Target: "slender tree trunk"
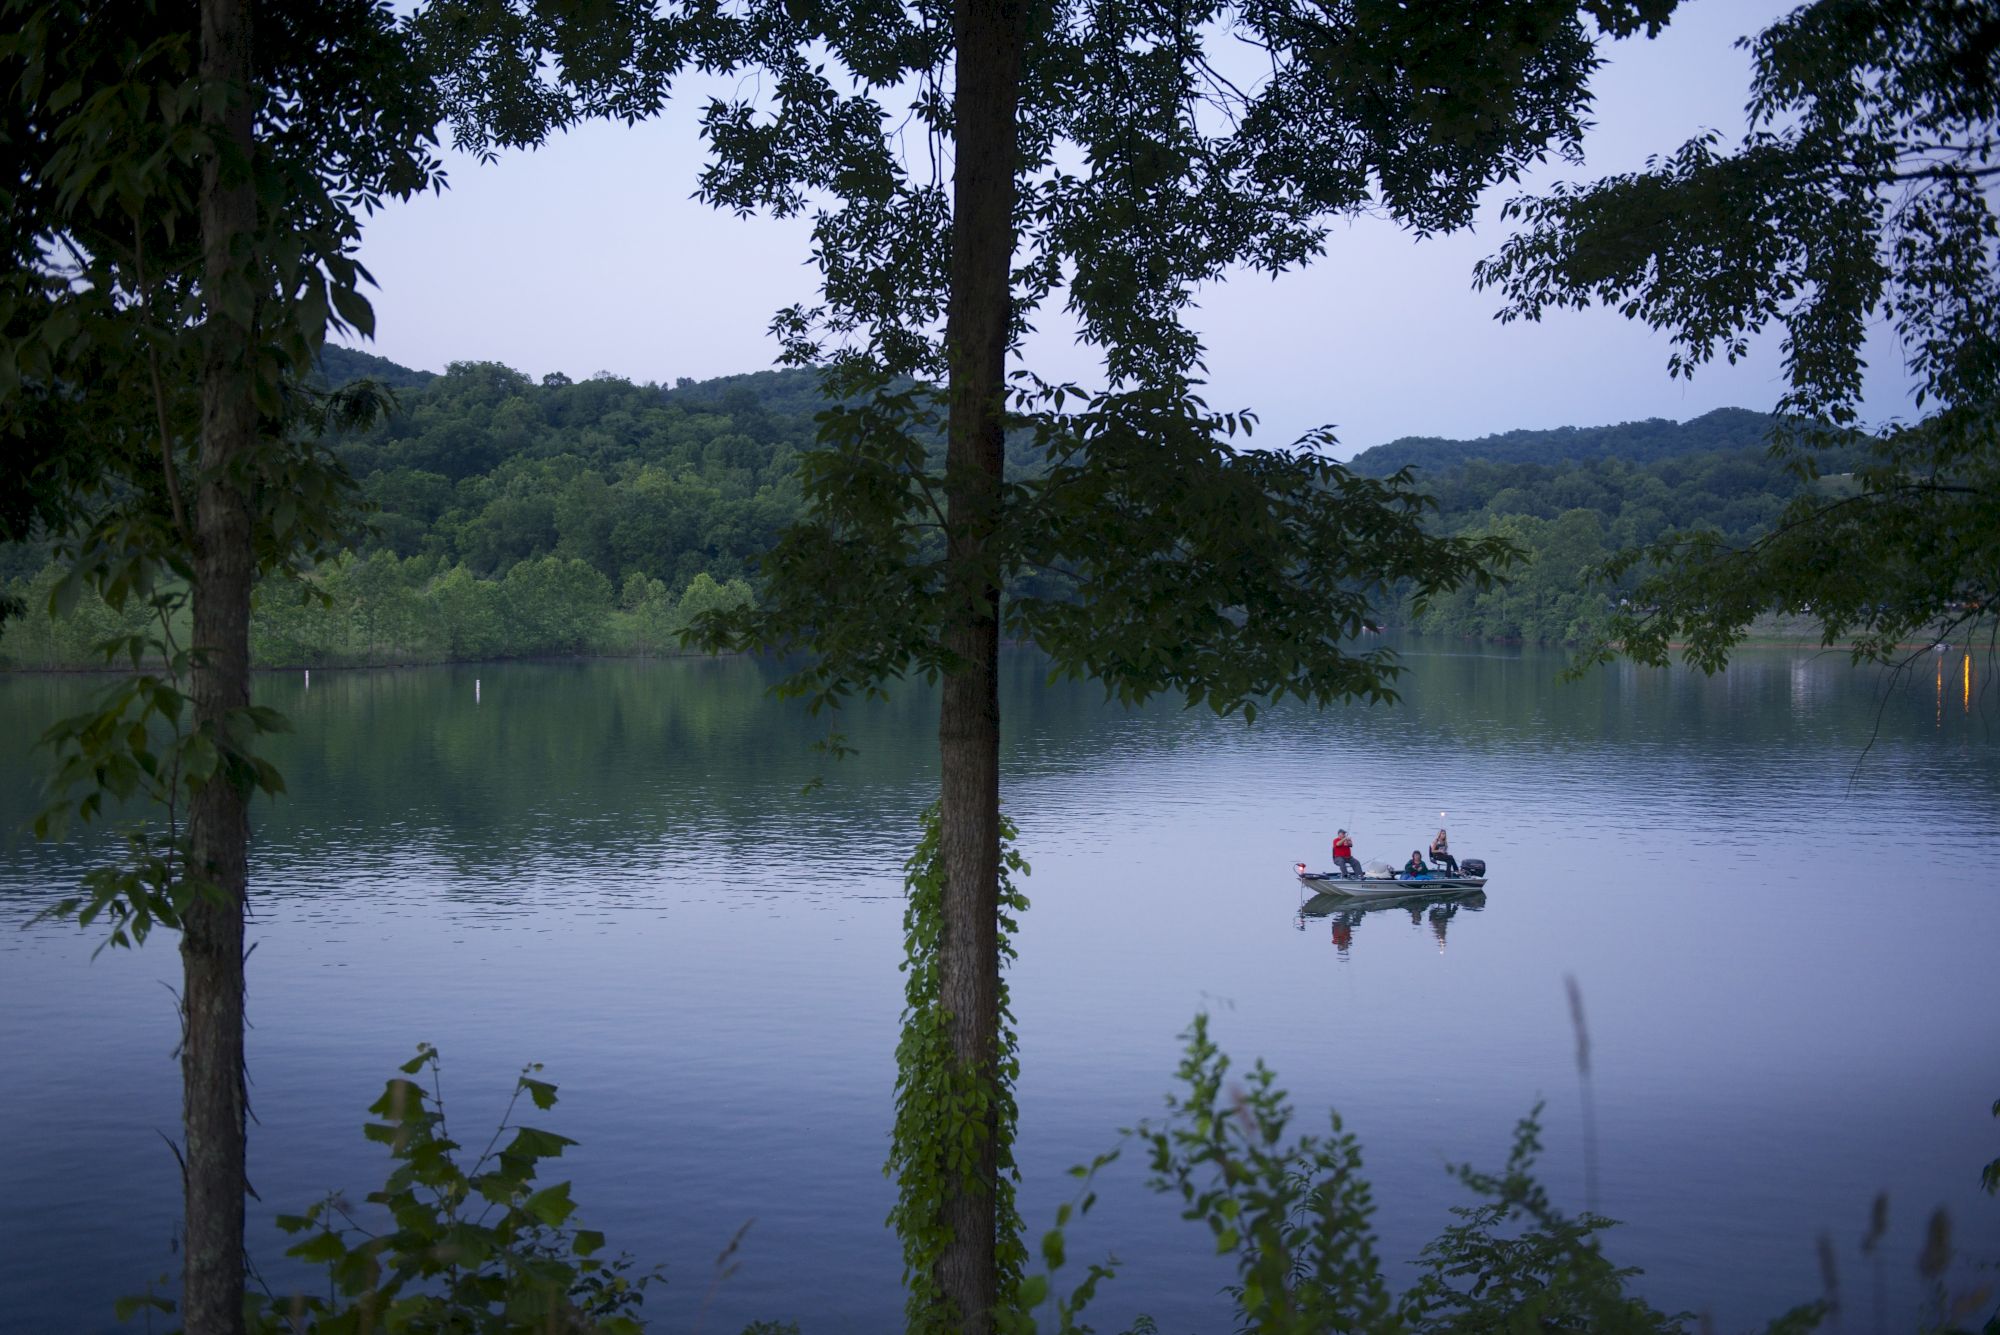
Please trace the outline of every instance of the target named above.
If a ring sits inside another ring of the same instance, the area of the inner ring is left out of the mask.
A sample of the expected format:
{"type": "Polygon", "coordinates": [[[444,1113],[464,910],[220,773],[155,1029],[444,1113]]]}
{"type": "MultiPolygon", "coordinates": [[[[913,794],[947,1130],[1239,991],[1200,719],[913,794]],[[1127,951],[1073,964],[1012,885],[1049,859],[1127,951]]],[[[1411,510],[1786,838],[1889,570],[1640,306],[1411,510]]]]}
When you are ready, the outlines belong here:
{"type": "MultiPolygon", "coordinates": [[[[192,640],[200,655],[191,677],[195,726],[223,727],[249,700],[248,631],[252,562],[248,505],[230,465],[252,450],[259,424],[250,375],[251,330],[225,293],[245,283],[243,248],[256,228],[256,203],[247,170],[252,144],[250,0],[201,0],[201,79],[205,88],[227,90],[226,99],[204,102],[204,120],[219,147],[204,166],[201,202],[205,314],[202,383],[201,481],[196,502],[192,640]]],[[[194,796],[190,813],[193,871],[210,887],[187,911],[182,939],[185,1220],[182,1313],[188,1335],[232,1335],[243,1330],[246,1107],[244,1080],[244,906],[247,887],[248,793],[224,768],[194,796]]]]}
{"type": "MultiPolygon", "coordinates": [[[[959,665],[943,682],[940,724],[941,774],[941,848],[945,872],[939,981],[956,1057],[991,1081],[997,1077],[999,960],[997,938],[999,831],[998,586],[987,548],[1001,506],[1005,368],[1010,329],[1018,107],[1023,23],[1021,0],[956,0],[956,125],[952,272],[947,327],[950,385],[947,466],[951,611],[945,634],[959,665]]],[[[965,1332],[987,1333],[998,1294],[996,1192],[998,1122],[989,1115],[976,1184],[948,1191],[942,1215],[953,1238],[938,1263],[937,1280],[965,1332]]]]}

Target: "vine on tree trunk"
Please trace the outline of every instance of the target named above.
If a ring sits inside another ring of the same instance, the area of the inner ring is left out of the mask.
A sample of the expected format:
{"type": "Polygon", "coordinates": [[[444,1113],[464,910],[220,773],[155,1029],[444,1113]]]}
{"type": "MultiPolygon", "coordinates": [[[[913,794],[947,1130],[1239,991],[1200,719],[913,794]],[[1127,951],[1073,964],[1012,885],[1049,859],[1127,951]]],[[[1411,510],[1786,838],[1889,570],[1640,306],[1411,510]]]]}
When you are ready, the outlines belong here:
{"type": "MultiPolygon", "coordinates": [[[[907,1327],[910,1332],[953,1332],[966,1324],[937,1282],[936,1267],[952,1239],[944,1217],[945,1202],[953,1193],[987,1191],[981,1172],[982,1149],[990,1143],[998,1170],[994,1178],[999,1309],[1008,1310],[1016,1304],[1027,1254],[1015,1197],[1019,1176],[1012,1150],[1018,1115],[1014,1089],[1019,1070],[1018,1048],[1004,975],[999,987],[993,1076],[989,1081],[955,1055],[940,992],[939,959],[944,930],[944,873],[938,805],[924,811],[920,840],[905,866],[905,1005],[897,1054],[896,1104],[891,1153],[884,1171],[898,1182],[898,1199],[888,1218],[903,1243],[907,1327]]],[[[997,927],[1002,965],[1016,957],[1011,938],[1029,901],[1013,884],[1013,874],[1027,875],[1030,867],[1013,847],[1017,829],[1002,815],[997,927]]]]}

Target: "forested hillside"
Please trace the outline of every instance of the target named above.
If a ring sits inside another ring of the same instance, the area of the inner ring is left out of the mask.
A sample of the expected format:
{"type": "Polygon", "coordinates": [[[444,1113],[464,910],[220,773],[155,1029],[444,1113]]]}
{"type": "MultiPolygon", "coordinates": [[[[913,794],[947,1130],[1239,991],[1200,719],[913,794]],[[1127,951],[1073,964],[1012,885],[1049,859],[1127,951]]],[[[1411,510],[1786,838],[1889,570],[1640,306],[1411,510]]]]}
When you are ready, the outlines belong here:
{"type": "MultiPolygon", "coordinates": [[[[358,519],[349,554],[315,572],[313,597],[281,584],[261,589],[253,628],[254,652],[260,664],[407,662],[579,652],[671,653],[687,616],[705,606],[750,598],[749,563],[800,510],[793,462],[813,436],[818,390],[808,372],[766,373],[669,388],[604,377],[575,382],[556,374],[539,382],[496,363],[457,363],[438,376],[344,349],[330,349],[322,367],[328,384],[366,377],[394,390],[400,410],[372,430],[332,443],[371,507],[358,519]]],[[[84,661],[89,643],[118,625],[107,609],[85,605],[66,625],[36,615],[9,629],[0,649],[17,664],[50,665],[84,661]]],[[[0,569],[32,607],[44,606],[57,575],[42,551],[16,549],[0,569]]]]}
{"type": "Polygon", "coordinates": [[[1469,441],[1407,436],[1363,451],[1348,462],[1356,472],[1382,477],[1408,465],[1432,474],[1476,461],[1498,464],[1554,464],[1616,458],[1635,464],[1647,464],[1685,455],[1762,449],[1772,425],[1768,415],[1735,408],[1721,408],[1683,423],[1658,418],[1596,427],[1567,427],[1545,430],[1516,430],[1469,441]]]}
{"type": "Polygon", "coordinates": [[[552,375],[539,384],[496,363],[460,363],[420,388],[402,393],[403,411],[372,431],[338,445],[336,450],[377,509],[364,551],[431,557],[482,578],[500,577],[522,561],[551,555],[582,561],[610,581],[638,573],[680,589],[703,570],[722,580],[740,577],[799,509],[793,462],[813,437],[814,388],[805,373],[740,377],[724,385],[670,390],[606,377],[574,382],[552,375]]]}
{"type": "Polygon", "coordinates": [[[1421,451],[1396,457],[1416,465],[1438,504],[1439,524],[1450,533],[1505,535],[1525,554],[1503,586],[1481,594],[1464,588],[1411,618],[1413,628],[1432,633],[1546,643],[1579,643],[1599,636],[1620,591],[1594,582],[1591,571],[1618,549],[1648,544],[1670,532],[1700,529],[1716,532],[1731,543],[1744,543],[1764,532],[1802,485],[1837,492],[1853,485],[1842,469],[1860,461],[1827,454],[1821,478],[1804,483],[1767,452],[1752,425],[1769,421],[1752,414],[1727,409],[1683,425],[1655,422],[1579,431],[1517,433],[1491,438],[1494,454],[1481,452],[1487,442],[1440,442],[1441,466],[1421,451]],[[1560,450],[1597,448],[1630,439],[1643,463],[1624,454],[1563,456],[1560,450]],[[1705,443],[1719,437],[1732,443],[1709,449],[1705,443]]]}
{"type": "MultiPolygon", "coordinates": [[[[317,570],[310,595],[275,583],[261,592],[254,625],[254,652],[263,666],[427,661],[569,653],[673,653],[686,618],[704,607],[754,598],[754,560],[801,511],[795,461],[812,444],[820,398],[811,372],[766,372],[664,386],[601,376],[577,382],[556,374],[539,381],[496,363],[455,363],[442,376],[348,349],[330,348],[322,366],[328,385],[365,377],[394,390],[400,410],[371,430],[332,443],[368,503],[346,556],[317,570]]],[[[1671,529],[1703,525],[1740,540],[1770,521],[1798,484],[1763,455],[1768,418],[1731,408],[1682,424],[1663,421],[1497,435],[1474,442],[1407,438],[1362,452],[1351,466],[1376,476],[1410,464],[1439,499],[1439,524],[1452,532],[1506,533],[1529,555],[1504,589],[1450,598],[1411,624],[1432,633],[1547,641],[1579,640],[1599,627],[1610,599],[1584,584],[1583,571],[1621,545],[1646,542],[1671,529]]],[[[88,662],[90,644],[119,629],[122,619],[88,599],[62,623],[35,614],[6,629],[0,653],[19,666],[53,666],[88,662]]],[[[45,607],[57,576],[46,549],[23,545],[0,553],[0,580],[33,608],[45,607]]],[[[1012,452],[1011,469],[1032,468],[1021,441],[1012,452]]]]}
{"type": "Polygon", "coordinates": [[[405,367],[389,359],[355,349],[329,344],[323,348],[319,364],[321,369],[319,380],[322,386],[334,387],[365,379],[398,391],[419,387],[437,378],[436,373],[405,367]]]}

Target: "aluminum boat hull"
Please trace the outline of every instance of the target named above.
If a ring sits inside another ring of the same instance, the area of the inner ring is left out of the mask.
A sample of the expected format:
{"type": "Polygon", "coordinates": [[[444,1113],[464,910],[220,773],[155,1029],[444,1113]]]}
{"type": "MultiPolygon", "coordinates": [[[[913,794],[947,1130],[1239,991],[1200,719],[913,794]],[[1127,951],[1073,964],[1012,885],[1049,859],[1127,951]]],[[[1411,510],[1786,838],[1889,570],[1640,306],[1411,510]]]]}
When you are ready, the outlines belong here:
{"type": "Polygon", "coordinates": [[[1393,899],[1460,894],[1483,890],[1488,878],[1478,876],[1432,873],[1411,877],[1400,874],[1393,877],[1365,876],[1355,877],[1333,872],[1308,872],[1297,873],[1301,884],[1315,893],[1342,896],[1357,899],[1393,899]]]}

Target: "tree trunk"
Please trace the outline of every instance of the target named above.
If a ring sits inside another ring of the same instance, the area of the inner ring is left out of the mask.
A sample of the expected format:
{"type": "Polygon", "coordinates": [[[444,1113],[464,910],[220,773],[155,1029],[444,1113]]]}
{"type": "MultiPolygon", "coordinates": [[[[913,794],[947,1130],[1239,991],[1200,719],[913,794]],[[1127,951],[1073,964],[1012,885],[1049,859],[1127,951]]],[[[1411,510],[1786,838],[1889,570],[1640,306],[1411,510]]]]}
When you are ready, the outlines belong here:
{"type": "MultiPolygon", "coordinates": [[[[998,515],[1002,485],[1005,366],[1010,331],[1018,104],[1023,25],[1020,0],[956,0],[956,124],[952,266],[946,337],[950,386],[947,459],[949,609],[945,642],[959,662],[943,683],[940,723],[941,781],[941,849],[945,874],[939,980],[955,1056],[990,1085],[997,1078],[999,961],[997,936],[999,835],[998,580],[987,554],[998,515]]],[[[952,1237],[937,1265],[937,1283],[965,1332],[988,1333],[998,1295],[996,1193],[998,1120],[989,1113],[976,1183],[948,1188],[942,1218],[952,1237]]]]}
{"type": "MultiPolygon", "coordinates": [[[[251,330],[223,294],[246,283],[242,250],[256,228],[256,201],[247,171],[252,145],[250,0],[200,0],[201,80],[205,88],[227,90],[222,101],[204,101],[203,117],[217,147],[203,167],[201,210],[205,307],[202,391],[201,480],[196,503],[192,641],[198,652],[191,689],[196,727],[227,728],[231,714],[249,703],[248,632],[252,561],[249,507],[230,465],[251,451],[259,428],[250,369],[251,330]]],[[[246,1107],[244,1080],[244,906],[247,887],[248,787],[237,783],[226,763],[194,796],[190,807],[191,869],[208,886],[186,912],[182,939],[185,1220],[182,1314],[188,1335],[232,1335],[243,1330],[246,1107]]]]}

